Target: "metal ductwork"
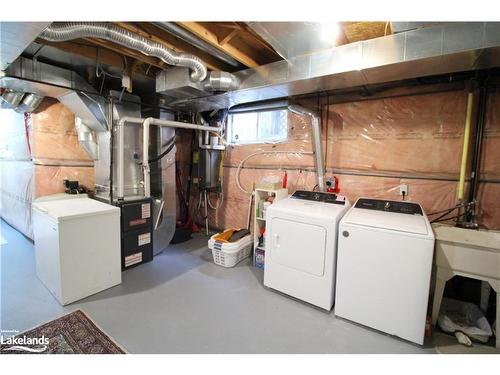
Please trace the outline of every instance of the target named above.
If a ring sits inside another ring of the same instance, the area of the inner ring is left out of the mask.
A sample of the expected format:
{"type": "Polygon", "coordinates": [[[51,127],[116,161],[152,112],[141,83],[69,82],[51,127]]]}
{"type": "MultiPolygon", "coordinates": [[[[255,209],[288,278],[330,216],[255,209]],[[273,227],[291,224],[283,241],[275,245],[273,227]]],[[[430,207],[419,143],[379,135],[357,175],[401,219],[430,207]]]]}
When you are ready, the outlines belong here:
{"type": "Polygon", "coordinates": [[[199,95],[198,98],[179,100],[169,105],[182,109],[202,111],[231,107],[238,104],[267,100],[322,91],[359,87],[420,77],[496,67],[500,66],[500,23],[478,22],[466,22],[462,23],[445,23],[434,26],[416,29],[370,40],[348,44],[318,52],[294,57],[286,61],[281,61],[235,73],[242,83],[238,90],[216,95],[199,95]]]}
{"type": "Polygon", "coordinates": [[[12,109],[19,113],[32,112],[37,108],[42,101],[44,97],[35,94],[15,91],[10,90],[6,89],[4,93],[0,97],[0,108],[5,109],[12,109]]]}
{"type": "Polygon", "coordinates": [[[189,73],[187,69],[182,67],[175,67],[168,70],[159,72],[156,78],[156,92],[163,95],[164,104],[168,104],[177,100],[188,99],[207,95],[213,92],[225,92],[238,89],[241,83],[238,77],[231,73],[216,71],[211,71],[206,79],[202,82],[192,82],[189,77],[189,73]]]}
{"type": "Polygon", "coordinates": [[[166,63],[170,65],[181,66],[189,68],[191,72],[190,77],[193,82],[202,82],[207,77],[207,68],[199,58],[190,54],[178,53],[166,47],[160,43],[156,42],[150,40],[111,23],[91,22],[65,22],[63,23],[54,23],[42,32],[40,38],[53,42],[59,42],[83,38],[94,38],[107,40],[138,51],[148,56],[153,56],[159,58],[166,63]]]}
{"type": "Polygon", "coordinates": [[[236,90],[240,87],[241,83],[239,79],[234,75],[230,73],[226,72],[216,71],[211,71],[209,76],[204,82],[204,89],[208,91],[221,92],[231,91],[236,90]]]}
{"type": "Polygon", "coordinates": [[[79,143],[93,160],[98,160],[98,147],[97,140],[93,131],[87,126],[85,124],[81,118],[77,117],[75,119],[75,126],[77,133],[79,143]]]}
{"type": "Polygon", "coordinates": [[[201,39],[192,33],[177,25],[173,22],[153,22],[153,24],[159,28],[180,39],[213,56],[225,63],[236,68],[244,68],[245,66],[230,56],[226,54],[222,51],[201,39]]]}
{"type": "Polygon", "coordinates": [[[21,55],[21,54],[51,22],[0,22],[0,71],[5,69],[21,55]]]}
{"type": "Polygon", "coordinates": [[[43,100],[44,97],[31,93],[27,93],[24,97],[20,105],[15,108],[16,111],[22,113],[35,111],[38,106],[40,105],[43,100]]]}
{"type": "Polygon", "coordinates": [[[17,107],[21,102],[23,98],[24,94],[23,92],[19,92],[7,89],[1,96],[0,98],[0,102],[1,108],[6,109],[13,109],[17,107]]]}
{"type": "Polygon", "coordinates": [[[6,71],[4,76],[0,78],[0,87],[6,88],[4,94],[9,102],[16,103],[16,110],[29,111],[39,105],[44,97],[52,97],[57,99],[75,114],[76,118],[75,124],[79,141],[82,146],[93,160],[98,159],[98,152],[95,132],[101,132],[109,130],[105,113],[105,100],[100,96],[96,95],[96,91],[77,74],[72,71],[25,58],[18,58],[6,71]]]}
{"type": "MultiPolygon", "coordinates": [[[[71,110],[76,116],[81,118],[90,129],[97,131],[104,131],[108,129],[106,118],[104,114],[104,99],[96,94],[96,91],[88,84],[79,75],[72,71],[36,61],[26,58],[19,58],[6,70],[5,76],[0,78],[0,87],[6,88],[14,92],[30,93],[39,97],[52,97],[57,99],[71,110]]],[[[34,95],[30,100],[31,103],[36,102],[34,95]]],[[[28,104],[28,96],[22,102],[28,104]]]]}

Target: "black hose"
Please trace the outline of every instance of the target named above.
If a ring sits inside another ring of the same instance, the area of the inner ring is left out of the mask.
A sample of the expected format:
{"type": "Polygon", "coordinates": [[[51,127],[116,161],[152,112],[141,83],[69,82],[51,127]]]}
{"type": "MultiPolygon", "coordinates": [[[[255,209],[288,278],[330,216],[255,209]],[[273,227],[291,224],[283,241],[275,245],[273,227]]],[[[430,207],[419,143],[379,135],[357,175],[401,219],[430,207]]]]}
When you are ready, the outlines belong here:
{"type": "MultiPolygon", "coordinates": [[[[172,150],[176,143],[176,136],[173,137],[167,142],[168,148],[159,155],[153,158],[148,160],[148,163],[152,163],[156,162],[160,160],[165,156],[172,150]]],[[[139,165],[142,165],[142,162],[140,162],[139,165]]]]}

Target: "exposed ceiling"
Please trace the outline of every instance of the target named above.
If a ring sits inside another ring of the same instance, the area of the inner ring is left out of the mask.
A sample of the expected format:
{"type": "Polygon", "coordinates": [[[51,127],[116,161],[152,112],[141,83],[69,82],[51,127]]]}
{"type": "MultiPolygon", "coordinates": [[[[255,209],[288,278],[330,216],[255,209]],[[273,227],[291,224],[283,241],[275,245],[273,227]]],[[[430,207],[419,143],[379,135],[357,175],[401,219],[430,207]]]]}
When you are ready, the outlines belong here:
{"type": "MultiPolygon", "coordinates": [[[[118,22],[119,26],[150,39],[159,42],[176,51],[189,53],[197,56],[204,61],[209,69],[233,72],[247,68],[251,68],[282,60],[283,54],[254,30],[256,23],[232,22],[118,22]],[[181,30],[186,35],[198,41],[197,45],[184,38],[177,36],[161,24],[166,24],[181,30]]],[[[158,70],[168,68],[165,63],[157,58],[151,57],[108,41],[97,39],[80,39],[64,42],[55,43],[40,39],[36,39],[37,43],[54,47],[59,50],[97,61],[103,65],[117,68],[121,70],[128,69],[130,73],[137,73],[154,78],[158,70]]],[[[390,22],[345,22],[340,24],[340,33],[333,41],[334,46],[378,37],[392,33],[390,22]]],[[[297,29],[297,23],[291,22],[279,22],[280,27],[297,29]]],[[[313,29],[319,27],[318,24],[304,23],[313,29]]],[[[331,47],[332,42],[324,44],[324,48],[331,47]]],[[[315,49],[323,47],[320,45],[315,49]]]]}
{"type": "MultiPolygon", "coordinates": [[[[23,57],[77,72],[99,93],[125,88],[130,92],[178,109],[190,109],[205,110],[231,106],[241,103],[314,92],[333,90],[455,72],[494,68],[500,65],[500,41],[497,36],[500,29],[500,23],[469,23],[362,22],[349,21],[336,24],[300,22],[115,22],[117,26],[141,37],[160,44],[176,52],[193,55],[202,60],[209,70],[231,72],[240,85],[239,89],[220,90],[207,90],[198,82],[190,82],[187,71],[177,70],[183,78],[175,81],[173,67],[158,58],[127,47],[132,45],[113,38],[84,38],[52,43],[40,37],[24,49],[23,57]],[[168,76],[175,90],[188,82],[196,92],[184,100],[177,96],[170,96],[158,88],[159,71],[168,76]],[[130,77],[132,83],[124,84],[130,77]]],[[[0,37],[2,46],[6,39],[0,37]]]]}

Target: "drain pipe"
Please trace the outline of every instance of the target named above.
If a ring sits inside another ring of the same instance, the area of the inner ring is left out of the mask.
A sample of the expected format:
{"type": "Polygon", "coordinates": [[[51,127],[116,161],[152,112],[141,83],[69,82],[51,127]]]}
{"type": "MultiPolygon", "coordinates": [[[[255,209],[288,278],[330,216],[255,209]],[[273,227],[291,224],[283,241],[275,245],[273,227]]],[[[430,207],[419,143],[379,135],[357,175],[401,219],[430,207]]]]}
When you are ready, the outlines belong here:
{"type": "Polygon", "coordinates": [[[316,112],[310,110],[296,105],[289,105],[288,108],[293,113],[303,116],[311,116],[311,126],[313,147],[315,156],[317,177],[317,184],[320,191],[325,191],[324,177],[325,173],[323,150],[322,146],[321,137],[321,126],[320,119],[316,112]]]}
{"type": "Polygon", "coordinates": [[[117,195],[118,199],[124,199],[124,135],[123,128],[126,123],[140,125],[142,124],[143,130],[143,152],[142,165],[144,176],[144,197],[150,197],[151,193],[150,188],[149,146],[149,129],[151,125],[162,127],[177,128],[196,130],[201,130],[215,132],[221,132],[223,128],[219,127],[205,126],[169,120],[162,120],[150,117],[143,119],[145,118],[129,117],[127,116],[120,119],[118,123],[118,133],[117,180],[117,195]]]}

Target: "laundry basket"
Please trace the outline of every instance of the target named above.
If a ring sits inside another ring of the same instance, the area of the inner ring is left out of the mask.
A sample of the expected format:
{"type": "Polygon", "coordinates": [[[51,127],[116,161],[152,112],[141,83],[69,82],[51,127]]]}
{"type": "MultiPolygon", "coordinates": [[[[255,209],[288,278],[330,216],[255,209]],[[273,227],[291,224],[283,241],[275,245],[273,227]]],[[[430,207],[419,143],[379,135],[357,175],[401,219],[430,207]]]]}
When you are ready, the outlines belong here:
{"type": "Polygon", "coordinates": [[[238,263],[250,255],[252,248],[252,239],[250,234],[235,242],[228,243],[217,241],[214,238],[219,234],[214,234],[207,243],[212,252],[214,263],[224,267],[234,267],[238,263]]]}

